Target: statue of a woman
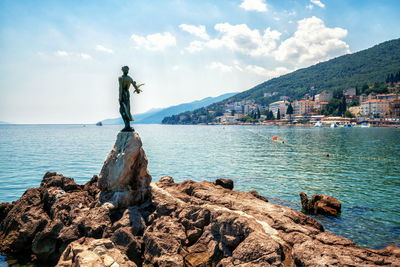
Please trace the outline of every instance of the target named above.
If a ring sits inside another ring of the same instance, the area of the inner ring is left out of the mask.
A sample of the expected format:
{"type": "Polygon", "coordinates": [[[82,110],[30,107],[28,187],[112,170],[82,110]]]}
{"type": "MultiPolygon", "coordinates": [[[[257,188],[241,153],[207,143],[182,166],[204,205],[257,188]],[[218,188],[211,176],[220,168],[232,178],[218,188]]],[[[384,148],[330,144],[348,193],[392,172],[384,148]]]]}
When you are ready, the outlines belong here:
{"type": "Polygon", "coordinates": [[[137,85],[135,81],[128,75],[129,69],[128,65],[121,68],[123,69],[122,70],[123,74],[122,76],[118,78],[119,84],[119,93],[120,113],[124,122],[125,126],[121,131],[134,131],[134,129],[130,127],[130,121],[133,121],[133,118],[131,114],[130,107],[130,96],[129,89],[131,84],[135,89],[134,91],[138,94],[141,92],[140,87],[144,84],[141,84],[137,85]]]}

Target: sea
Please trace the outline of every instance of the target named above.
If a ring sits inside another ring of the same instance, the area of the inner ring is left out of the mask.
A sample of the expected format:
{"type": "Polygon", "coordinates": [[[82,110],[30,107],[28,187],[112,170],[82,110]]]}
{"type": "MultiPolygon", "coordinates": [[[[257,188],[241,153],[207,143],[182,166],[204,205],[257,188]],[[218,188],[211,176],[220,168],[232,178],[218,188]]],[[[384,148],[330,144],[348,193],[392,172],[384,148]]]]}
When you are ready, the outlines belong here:
{"type": "MultiPolygon", "coordinates": [[[[316,192],[333,196],[342,202],[342,212],[339,217],[314,216],[329,231],[348,238],[361,246],[377,249],[390,245],[400,245],[400,128],[335,128],[259,126],[241,125],[230,126],[216,125],[134,125],[135,130],[140,134],[149,162],[148,167],[154,182],[163,176],[172,176],[177,183],[185,180],[204,181],[214,181],[218,178],[233,179],[236,190],[256,190],[271,202],[287,206],[301,211],[299,192],[306,192],[310,198],[316,192]],[[272,141],[273,136],[279,137],[280,142],[272,141]]],[[[84,125],[0,125],[0,202],[11,202],[16,200],[29,188],[38,186],[45,172],[54,171],[73,178],[79,183],[86,183],[93,175],[98,174],[107,155],[114,143],[121,126],[117,125],[104,126],[84,125]]],[[[4,265],[5,258],[0,256],[0,266],[4,265]]]]}

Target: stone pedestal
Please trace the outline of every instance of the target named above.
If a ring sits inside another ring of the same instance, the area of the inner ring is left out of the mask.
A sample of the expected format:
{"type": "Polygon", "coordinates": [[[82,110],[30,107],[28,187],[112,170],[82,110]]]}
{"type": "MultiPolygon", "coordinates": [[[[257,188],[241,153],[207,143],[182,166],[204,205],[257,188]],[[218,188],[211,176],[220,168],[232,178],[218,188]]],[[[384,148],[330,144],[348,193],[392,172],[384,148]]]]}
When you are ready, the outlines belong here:
{"type": "Polygon", "coordinates": [[[142,143],[139,134],[135,132],[120,132],[113,148],[107,157],[99,175],[98,185],[101,191],[99,198],[100,203],[110,203],[116,207],[126,207],[139,204],[145,202],[148,198],[150,194],[150,188],[151,176],[147,169],[148,160],[142,147],[142,143]]]}

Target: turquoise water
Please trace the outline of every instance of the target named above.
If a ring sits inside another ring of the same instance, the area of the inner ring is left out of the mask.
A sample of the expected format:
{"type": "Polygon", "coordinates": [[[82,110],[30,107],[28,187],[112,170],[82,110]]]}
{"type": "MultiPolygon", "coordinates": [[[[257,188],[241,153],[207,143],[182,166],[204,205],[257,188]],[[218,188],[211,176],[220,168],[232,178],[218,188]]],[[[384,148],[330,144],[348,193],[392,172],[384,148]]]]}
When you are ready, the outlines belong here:
{"type": "MultiPolygon", "coordinates": [[[[157,125],[135,125],[136,130],[140,133],[149,161],[149,168],[154,180],[158,180],[161,176],[172,175],[177,182],[189,179],[198,181],[205,180],[213,181],[217,178],[229,178],[235,180],[235,188],[241,190],[256,190],[273,201],[300,210],[299,192],[305,191],[309,196],[317,192],[331,195],[342,201],[343,210],[341,216],[337,218],[317,217],[323,224],[327,230],[354,240],[358,245],[379,248],[392,244],[400,245],[400,129],[382,128],[329,128],[250,126],[179,126],[157,125]],[[271,142],[270,137],[275,135],[283,138],[287,144],[271,142]],[[325,157],[326,153],[330,153],[330,158],[325,157]]],[[[77,182],[83,183],[99,172],[105,158],[114,142],[120,126],[47,125],[0,126],[0,202],[8,202],[18,199],[27,188],[38,186],[44,173],[48,171],[56,171],[70,177],[74,177],[77,182]]]]}

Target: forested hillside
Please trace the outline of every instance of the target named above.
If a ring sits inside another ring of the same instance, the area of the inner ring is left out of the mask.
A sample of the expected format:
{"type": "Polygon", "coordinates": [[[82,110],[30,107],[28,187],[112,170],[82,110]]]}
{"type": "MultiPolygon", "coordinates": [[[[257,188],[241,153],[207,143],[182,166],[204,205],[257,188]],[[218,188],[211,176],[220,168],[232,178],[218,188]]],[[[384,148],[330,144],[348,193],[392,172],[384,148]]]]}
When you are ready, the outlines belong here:
{"type": "MultiPolygon", "coordinates": [[[[225,100],[213,104],[207,107],[193,111],[195,115],[203,114],[207,115],[207,110],[218,110],[218,107],[225,103],[229,102],[245,100],[255,100],[256,103],[265,105],[278,100],[280,96],[288,96],[294,99],[301,99],[306,93],[315,94],[325,90],[330,90],[337,92],[347,88],[353,87],[364,88],[368,85],[373,86],[387,82],[389,74],[395,74],[399,72],[400,68],[400,39],[397,39],[385,42],[368,49],[355,53],[342,56],[302,69],[293,72],[267,81],[225,100]],[[272,93],[277,92],[273,97],[264,97],[264,93],[272,93]]],[[[184,113],[189,116],[188,112],[184,113]]]]}

